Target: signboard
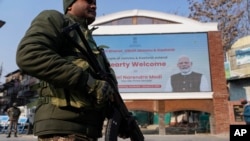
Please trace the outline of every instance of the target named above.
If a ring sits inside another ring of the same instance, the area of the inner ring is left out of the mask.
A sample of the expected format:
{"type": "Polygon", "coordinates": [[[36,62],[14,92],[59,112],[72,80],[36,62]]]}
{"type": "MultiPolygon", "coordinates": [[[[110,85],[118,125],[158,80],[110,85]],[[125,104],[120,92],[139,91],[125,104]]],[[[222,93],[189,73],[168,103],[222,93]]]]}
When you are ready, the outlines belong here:
{"type": "Polygon", "coordinates": [[[211,91],[211,83],[209,61],[208,47],[207,38],[207,33],[186,33],[184,34],[178,33],[174,34],[143,34],[121,35],[95,35],[94,38],[98,45],[105,45],[110,48],[106,49],[105,48],[107,57],[110,62],[111,66],[115,71],[119,86],[119,91],[125,93],[163,93],[167,92],[166,87],[168,81],[172,74],[179,73],[179,69],[177,66],[178,58],[184,55],[190,57],[192,64],[192,70],[196,72],[202,73],[206,77],[208,85],[208,91],[211,91]]]}
{"type": "Polygon", "coordinates": [[[235,51],[236,57],[236,61],[237,65],[241,65],[245,64],[250,63],[250,47],[245,48],[239,49],[235,51]]]}

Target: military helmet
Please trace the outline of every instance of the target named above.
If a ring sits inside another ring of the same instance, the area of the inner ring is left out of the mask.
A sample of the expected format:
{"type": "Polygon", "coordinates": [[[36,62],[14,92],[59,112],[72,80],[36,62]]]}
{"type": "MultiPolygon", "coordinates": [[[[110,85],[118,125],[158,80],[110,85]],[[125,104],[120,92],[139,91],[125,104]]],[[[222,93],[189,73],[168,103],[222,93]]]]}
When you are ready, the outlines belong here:
{"type": "Polygon", "coordinates": [[[68,7],[69,7],[77,0],[63,0],[63,5],[64,13],[66,14],[68,7]]]}

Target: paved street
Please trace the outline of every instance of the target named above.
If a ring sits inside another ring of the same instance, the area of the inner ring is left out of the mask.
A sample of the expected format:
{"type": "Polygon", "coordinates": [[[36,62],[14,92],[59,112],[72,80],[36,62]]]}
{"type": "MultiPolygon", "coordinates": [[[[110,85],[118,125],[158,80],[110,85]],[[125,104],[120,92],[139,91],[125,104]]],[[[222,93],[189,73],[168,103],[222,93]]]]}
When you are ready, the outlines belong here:
{"type": "MultiPolygon", "coordinates": [[[[159,131],[158,130],[158,126],[154,125],[150,126],[146,127],[148,128],[141,128],[142,133],[144,134],[145,140],[146,141],[229,141],[229,135],[219,134],[221,135],[213,135],[208,133],[190,134],[171,135],[158,135],[159,131]]],[[[37,141],[37,137],[33,136],[34,135],[19,134],[17,138],[13,137],[13,136],[10,138],[6,138],[7,134],[0,134],[0,141],[37,141]]],[[[118,141],[130,141],[130,139],[123,139],[119,138],[118,141]]],[[[104,141],[104,138],[102,138],[97,141],[104,141]]]]}
{"type": "MultiPolygon", "coordinates": [[[[145,140],[146,141],[229,141],[229,135],[220,135],[204,134],[206,133],[200,134],[189,134],[171,135],[158,135],[159,131],[158,130],[158,126],[156,125],[152,125],[145,128],[141,128],[142,133],[144,134],[145,140]]],[[[0,134],[0,141],[37,141],[37,137],[33,136],[34,135],[19,134],[17,138],[13,137],[13,136],[10,138],[6,138],[7,135],[5,134],[0,134]]],[[[130,139],[123,139],[119,138],[118,141],[130,141],[130,139]]],[[[102,138],[97,141],[104,141],[104,138],[102,138]]]]}
{"type": "MultiPolygon", "coordinates": [[[[229,136],[227,135],[219,135],[201,134],[198,134],[194,135],[145,135],[145,141],[229,141],[229,136]]],[[[32,135],[20,135],[16,138],[14,137],[8,138],[7,139],[5,134],[0,134],[0,141],[37,141],[37,138],[32,135]]],[[[130,141],[129,139],[123,140],[125,139],[120,139],[117,141],[130,141]]],[[[99,139],[99,141],[104,141],[103,137],[102,139],[99,139]]]]}

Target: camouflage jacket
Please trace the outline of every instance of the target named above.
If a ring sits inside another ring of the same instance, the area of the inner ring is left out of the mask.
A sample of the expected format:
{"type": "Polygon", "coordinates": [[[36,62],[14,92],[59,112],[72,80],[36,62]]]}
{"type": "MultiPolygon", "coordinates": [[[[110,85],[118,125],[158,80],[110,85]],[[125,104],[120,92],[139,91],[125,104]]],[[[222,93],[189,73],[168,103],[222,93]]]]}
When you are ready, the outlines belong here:
{"type": "MultiPolygon", "coordinates": [[[[90,71],[90,67],[84,58],[74,46],[62,33],[62,29],[75,23],[80,23],[80,26],[97,59],[99,64],[105,69],[110,69],[114,73],[111,68],[105,68],[103,57],[100,54],[96,49],[97,46],[92,37],[92,30],[89,30],[85,19],[79,19],[71,15],[66,15],[54,10],[47,10],[40,13],[32,22],[30,27],[20,42],[17,50],[16,59],[17,64],[22,71],[27,74],[35,77],[46,83],[39,90],[40,95],[51,98],[51,103],[57,106],[63,107],[64,106],[72,106],[78,108],[85,107],[90,109],[100,107],[91,96],[86,93],[86,85],[90,71]]],[[[79,38],[75,33],[71,33],[70,35],[73,39],[84,47],[79,38]]]]}
{"type": "Polygon", "coordinates": [[[7,114],[9,118],[10,121],[18,121],[19,117],[21,113],[20,109],[16,107],[9,107],[11,108],[7,109],[7,114]]]}

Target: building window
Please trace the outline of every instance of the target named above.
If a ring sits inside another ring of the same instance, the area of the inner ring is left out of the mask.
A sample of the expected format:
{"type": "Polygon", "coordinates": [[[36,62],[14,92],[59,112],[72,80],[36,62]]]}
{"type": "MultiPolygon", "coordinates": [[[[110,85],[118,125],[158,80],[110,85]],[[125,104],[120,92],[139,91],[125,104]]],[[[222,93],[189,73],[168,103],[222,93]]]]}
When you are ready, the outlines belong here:
{"type": "Polygon", "coordinates": [[[114,20],[106,23],[102,23],[101,25],[131,25],[133,20],[132,17],[127,17],[129,18],[123,18],[114,20]]]}
{"type": "Polygon", "coordinates": [[[129,17],[118,19],[104,23],[99,24],[103,26],[108,25],[131,25],[140,24],[138,25],[145,24],[179,24],[179,23],[171,21],[159,19],[154,18],[150,17],[146,17],[140,16],[142,17],[129,17]]]}

